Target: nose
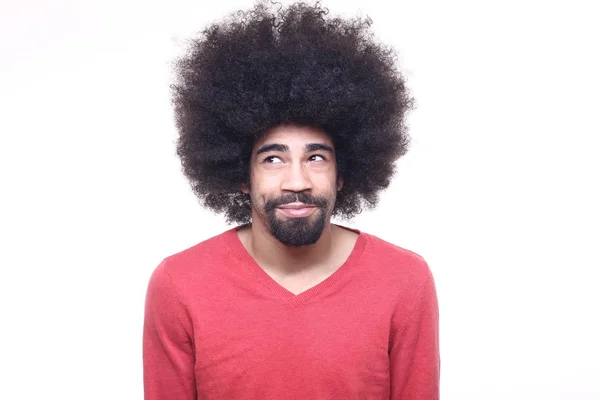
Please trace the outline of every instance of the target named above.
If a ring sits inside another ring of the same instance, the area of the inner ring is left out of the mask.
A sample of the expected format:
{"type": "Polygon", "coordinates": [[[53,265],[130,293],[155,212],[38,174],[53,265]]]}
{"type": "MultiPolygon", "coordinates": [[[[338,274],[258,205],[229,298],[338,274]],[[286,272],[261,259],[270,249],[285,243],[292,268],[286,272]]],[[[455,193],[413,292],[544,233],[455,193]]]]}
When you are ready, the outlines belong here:
{"type": "Polygon", "coordinates": [[[286,172],[283,180],[281,189],[284,191],[300,192],[312,189],[312,184],[305,168],[301,163],[292,163],[289,167],[286,172]]]}

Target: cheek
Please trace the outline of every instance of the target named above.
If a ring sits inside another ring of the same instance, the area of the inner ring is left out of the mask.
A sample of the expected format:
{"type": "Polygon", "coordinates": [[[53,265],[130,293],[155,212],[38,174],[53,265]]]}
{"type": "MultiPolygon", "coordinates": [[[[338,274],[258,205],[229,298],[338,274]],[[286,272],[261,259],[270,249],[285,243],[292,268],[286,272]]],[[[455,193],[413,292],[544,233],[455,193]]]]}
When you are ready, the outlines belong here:
{"type": "Polygon", "coordinates": [[[259,176],[254,176],[252,180],[253,186],[252,184],[252,189],[257,193],[267,193],[272,192],[278,189],[280,185],[280,181],[275,174],[262,174],[259,176]]]}
{"type": "Polygon", "coordinates": [[[316,187],[322,188],[324,190],[336,192],[337,190],[338,184],[336,179],[336,175],[331,173],[327,173],[325,174],[321,174],[316,177],[314,181],[316,187]]]}
{"type": "Polygon", "coordinates": [[[267,174],[252,174],[251,179],[250,194],[252,198],[254,203],[264,203],[266,199],[276,197],[280,195],[279,191],[280,183],[276,176],[271,175],[267,174]]]}

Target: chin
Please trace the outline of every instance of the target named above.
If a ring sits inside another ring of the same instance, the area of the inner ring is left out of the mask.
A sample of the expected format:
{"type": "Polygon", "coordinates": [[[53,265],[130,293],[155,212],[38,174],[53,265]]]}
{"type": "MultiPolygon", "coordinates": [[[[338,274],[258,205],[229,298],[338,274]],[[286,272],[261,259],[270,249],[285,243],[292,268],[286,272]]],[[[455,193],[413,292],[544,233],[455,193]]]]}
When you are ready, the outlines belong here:
{"type": "Polygon", "coordinates": [[[267,217],[268,227],[273,236],[284,245],[296,247],[311,245],[317,243],[321,236],[324,230],[326,221],[326,214],[323,209],[304,217],[277,216],[276,213],[269,213],[267,217]]]}

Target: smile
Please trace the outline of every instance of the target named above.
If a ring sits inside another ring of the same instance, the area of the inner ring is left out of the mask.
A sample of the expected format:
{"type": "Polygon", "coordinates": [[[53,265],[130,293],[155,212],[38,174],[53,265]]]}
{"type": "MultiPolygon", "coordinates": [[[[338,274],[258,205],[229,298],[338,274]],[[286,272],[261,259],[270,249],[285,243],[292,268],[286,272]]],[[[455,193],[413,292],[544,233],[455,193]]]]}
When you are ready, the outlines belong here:
{"type": "Polygon", "coordinates": [[[290,203],[277,207],[281,212],[288,216],[293,217],[302,217],[310,215],[317,207],[313,205],[310,205],[302,203],[290,203]]]}

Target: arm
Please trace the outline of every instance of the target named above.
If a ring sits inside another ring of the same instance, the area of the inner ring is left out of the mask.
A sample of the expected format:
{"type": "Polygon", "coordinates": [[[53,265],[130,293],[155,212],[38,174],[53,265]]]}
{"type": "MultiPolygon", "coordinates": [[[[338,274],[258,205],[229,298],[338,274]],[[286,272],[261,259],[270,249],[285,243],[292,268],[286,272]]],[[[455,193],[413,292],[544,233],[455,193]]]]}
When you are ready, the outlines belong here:
{"type": "Polygon", "coordinates": [[[434,282],[431,272],[427,269],[428,274],[423,286],[418,292],[409,315],[396,315],[393,321],[393,334],[390,352],[390,358],[391,400],[439,400],[439,390],[440,364],[438,331],[439,327],[439,318],[437,296],[434,282]]]}
{"type": "Polygon", "coordinates": [[[177,297],[171,278],[166,270],[166,261],[163,261],[152,274],[149,282],[146,296],[143,335],[143,354],[144,400],[196,400],[196,391],[194,367],[195,359],[191,321],[185,309],[177,297]]]}

